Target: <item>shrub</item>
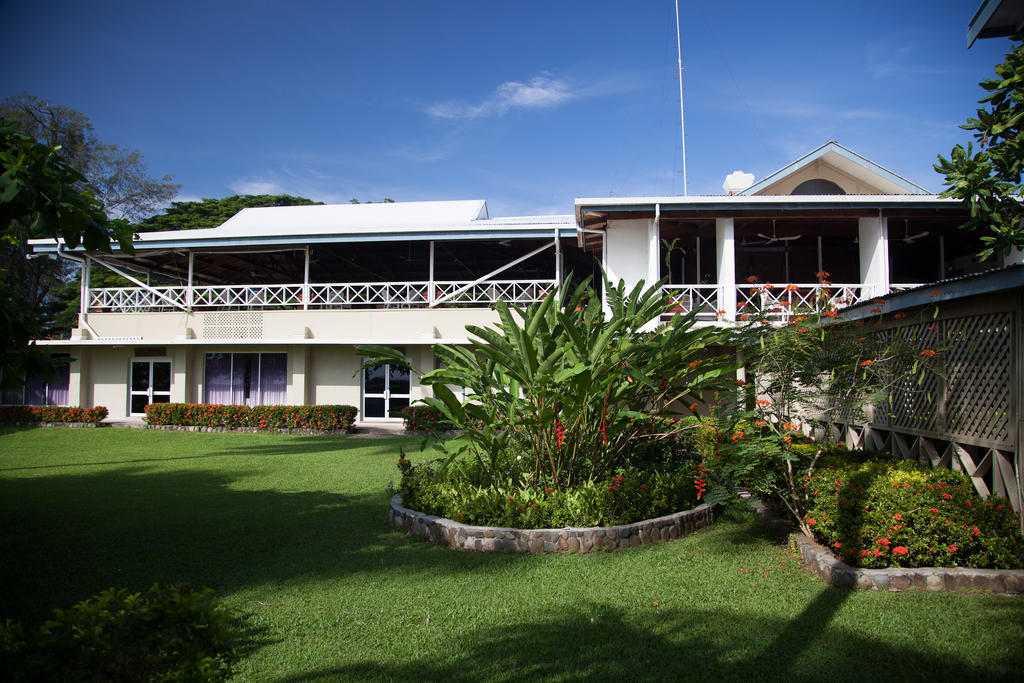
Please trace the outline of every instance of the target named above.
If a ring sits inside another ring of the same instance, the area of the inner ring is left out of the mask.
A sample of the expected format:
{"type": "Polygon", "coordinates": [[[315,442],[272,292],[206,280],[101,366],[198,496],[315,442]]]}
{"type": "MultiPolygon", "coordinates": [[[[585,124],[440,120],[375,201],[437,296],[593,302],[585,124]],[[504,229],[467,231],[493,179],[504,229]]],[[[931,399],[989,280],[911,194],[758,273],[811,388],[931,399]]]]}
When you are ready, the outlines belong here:
{"type": "Polygon", "coordinates": [[[69,406],[0,406],[0,422],[43,422],[66,423],[99,423],[108,416],[108,408],[101,406],[90,408],[85,408],[69,406]]]}
{"type": "Polygon", "coordinates": [[[804,518],[816,537],[851,564],[867,567],[959,566],[977,568],[1024,568],[1024,542],[1019,531],[1019,523],[1008,502],[993,496],[985,500],[977,494],[967,475],[949,470],[924,468],[910,461],[875,461],[868,462],[833,462],[806,478],[803,485],[814,500],[804,518]]]}
{"type": "Polygon", "coordinates": [[[402,474],[399,492],[406,507],[468,524],[520,528],[545,528],[605,526],[631,523],[690,509],[698,503],[694,481],[696,470],[693,461],[679,461],[670,466],[663,465],[658,469],[622,469],[602,480],[585,482],[572,488],[560,487],[551,482],[541,482],[534,486],[517,486],[512,481],[497,487],[478,484],[473,462],[453,467],[438,467],[435,462],[413,465],[402,455],[398,464],[402,474]]]}
{"type": "MultiPolygon", "coordinates": [[[[642,433],[651,417],[663,416],[672,403],[696,406],[703,396],[730,385],[733,361],[718,351],[728,338],[722,330],[696,326],[696,312],[672,320],[652,331],[670,304],[658,283],[649,287],[606,284],[603,299],[586,279],[574,288],[568,279],[562,289],[525,308],[510,307],[500,301],[494,306],[500,322],[491,327],[467,326],[470,338],[466,346],[436,345],[432,348],[443,366],[421,376],[420,384],[432,387],[434,396],[422,399],[460,432],[443,447],[452,462],[464,455],[477,463],[475,484],[500,489],[528,490],[549,481],[557,488],[576,489],[582,484],[603,482],[626,465],[639,440],[653,441],[652,435],[642,433]],[[464,387],[466,400],[452,392],[451,387],[464,387]]],[[[402,352],[378,346],[360,346],[356,351],[367,359],[365,365],[408,364],[402,352]]],[[[672,434],[663,431],[658,438],[667,441],[672,434]]]]}
{"type": "Polygon", "coordinates": [[[438,408],[426,405],[411,405],[403,408],[400,412],[404,422],[404,426],[407,430],[432,433],[454,429],[454,425],[443,414],[438,408]]]}
{"type": "Polygon", "coordinates": [[[283,429],[304,429],[330,431],[353,431],[358,409],[352,406],[341,405],[291,406],[246,406],[207,404],[156,403],[147,405],[145,409],[147,424],[157,425],[199,426],[237,428],[251,428],[260,430],[283,429]]]}
{"type": "Polygon", "coordinates": [[[155,585],[144,593],[108,589],[66,610],[54,610],[53,618],[28,634],[20,624],[10,621],[0,626],[0,673],[6,680],[101,680],[124,681],[181,680],[214,681],[228,678],[242,632],[235,624],[232,615],[215,600],[212,589],[194,590],[184,584],[165,587],[155,585]]]}

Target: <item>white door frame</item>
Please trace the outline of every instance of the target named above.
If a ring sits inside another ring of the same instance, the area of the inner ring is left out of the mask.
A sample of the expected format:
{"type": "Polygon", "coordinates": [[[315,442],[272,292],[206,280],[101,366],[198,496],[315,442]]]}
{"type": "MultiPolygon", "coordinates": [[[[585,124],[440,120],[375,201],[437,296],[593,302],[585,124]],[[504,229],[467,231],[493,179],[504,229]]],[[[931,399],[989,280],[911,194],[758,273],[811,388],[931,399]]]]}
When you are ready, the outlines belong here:
{"type": "Polygon", "coordinates": [[[173,367],[172,360],[167,357],[148,357],[142,358],[132,357],[129,363],[129,369],[127,407],[127,415],[132,416],[143,416],[145,412],[132,412],[132,406],[133,398],[137,396],[146,396],[148,404],[154,402],[154,395],[167,396],[166,402],[170,402],[171,392],[171,386],[173,382],[173,367]],[[169,384],[167,390],[154,391],[153,383],[154,377],[154,367],[155,363],[166,363],[169,370],[169,384]],[[133,381],[134,367],[136,363],[144,363],[148,365],[147,389],[143,390],[134,390],[133,381]]]}
{"type": "Polygon", "coordinates": [[[389,364],[382,364],[386,369],[384,375],[385,387],[383,393],[366,393],[366,375],[368,368],[361,373],[361,391],[362,397],[360,409],[361,421],[368,422],[394,422],[402,419],[397,416],[392,416],[390,412],[390,399],[395,398],[408,398],[411,405],[412,372],[403,367],[408,376],[409,388],[409,393],[392,393],[390,389],[390,379],[393,366],[389,364]],[[365,409],[367,398],[377,398],[383,400],[384,408],[384,417],[367,417],[365,409]]]}

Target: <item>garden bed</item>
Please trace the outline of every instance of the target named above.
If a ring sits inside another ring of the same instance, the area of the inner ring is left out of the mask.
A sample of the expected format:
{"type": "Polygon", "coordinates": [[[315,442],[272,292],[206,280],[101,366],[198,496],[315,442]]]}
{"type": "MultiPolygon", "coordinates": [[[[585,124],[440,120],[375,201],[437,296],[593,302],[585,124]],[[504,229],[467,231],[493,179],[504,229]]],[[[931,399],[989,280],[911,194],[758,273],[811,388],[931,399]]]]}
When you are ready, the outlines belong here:
{"type": "Polygon", "coordinates": [[[401,496],[396,495],[392,498],[388,518],[389,524],[434,543],[448,546],[454,549],[473,552],[521,552],[532,553],[576,552],[585,553],[597,550],[610,550],[634,547],[680,538],[714,522],[713,508],[705,503],[690,510],[629,524],[606,527],[568,527],[560,529],[521,529],[467,525],[445,518],[422,513],[403,507],[401,496]]]}
{"type": "Polygon", "coordinates": [[[907,590],[948,591],[971,590],[1003,594],[1024,595],[1024,570],[977,569],[957,567],[939,567],[868,569],[849,566],[830,551],[802,533],[796,532],[790,536],[790,544],[798,553],[803,564],[829,584],[836,587],[869,590],[885,590],[896,591],[907,590]]]}

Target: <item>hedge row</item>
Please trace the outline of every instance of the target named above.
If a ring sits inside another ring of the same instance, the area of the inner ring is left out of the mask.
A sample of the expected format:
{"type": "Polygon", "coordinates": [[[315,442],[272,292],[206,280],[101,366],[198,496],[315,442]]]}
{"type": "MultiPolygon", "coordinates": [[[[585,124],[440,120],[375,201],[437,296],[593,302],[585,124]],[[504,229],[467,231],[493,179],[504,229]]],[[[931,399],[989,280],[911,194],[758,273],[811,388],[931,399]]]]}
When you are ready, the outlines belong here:
{"type": "Polygon", "coordinates": [[[156,403],[145,406],[146,422],[151,425],[197,426],[235,428],[253,428],[261,430],[288,429],[301,429],[331,431],[353,431],[358,410],[355,406],[341,405],[290,406],[247,406],[208,404],[169,403],[156,403]]]}
{"type": "Polygon", "coordinates": [[[101,406],[86,409],[79,407],[67,406],[0,406],[0,423],[41,422],[68,423],[99,423],[108,416],[108,408],[101,406]]]}

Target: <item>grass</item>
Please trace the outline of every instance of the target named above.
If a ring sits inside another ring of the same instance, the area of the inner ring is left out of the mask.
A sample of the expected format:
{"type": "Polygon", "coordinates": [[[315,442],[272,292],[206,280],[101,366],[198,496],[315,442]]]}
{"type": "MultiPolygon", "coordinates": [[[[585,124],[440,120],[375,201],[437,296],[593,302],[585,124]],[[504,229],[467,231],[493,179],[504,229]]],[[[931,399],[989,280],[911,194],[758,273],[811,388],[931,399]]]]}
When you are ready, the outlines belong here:
{"type": "Polygon", "coordinates": [[[255,647],[237,664],[239,680],[519,680],[713,679],[738,680],[1017,680],[1024,665],[1024,599],[988,595],[854,592],[832,589],[801,571],[793,555],[741,509],[731,509],[719,523],[686,539],[635,550],[590,555],[542,556],[464,554],[427,544],[386,527],[387,484],[395,476],[398,447],[416,450],[418,439],[363,439],[262,434],[208,434],[127,430],[0,430],[0,616],[33,622],[109,586],[143,589],[154,582],[186,582],[211,586],[258,631],[255,647]]]}

